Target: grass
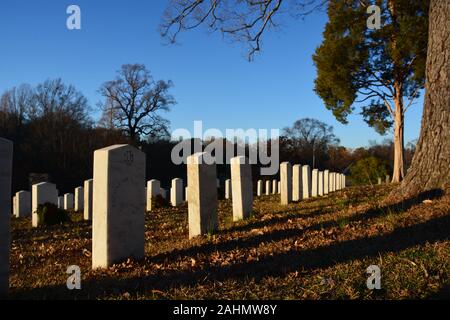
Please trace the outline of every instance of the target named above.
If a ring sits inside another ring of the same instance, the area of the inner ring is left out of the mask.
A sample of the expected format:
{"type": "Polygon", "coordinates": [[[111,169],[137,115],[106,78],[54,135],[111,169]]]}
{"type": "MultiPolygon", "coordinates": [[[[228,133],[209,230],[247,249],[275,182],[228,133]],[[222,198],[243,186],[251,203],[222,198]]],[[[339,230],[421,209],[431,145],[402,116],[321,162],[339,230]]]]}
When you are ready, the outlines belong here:
{"type": "Polygon", "coordinates": [[[398,204],[386,198],[391,188],[384,185],[372,187],[352,187],[322,198],[310,199],[281,207],[278,195],[263,196],[255,199],[251,218],[238,222],[232,222],[232,203],[228,200],[219,201],[219,231],[188,240],[187,210],[186,203],[178,208],[162,207],[146,214],[146,258],[142,261],[129,260],[105,270],[91,270],[91,224],[82,220],[81,214],[71,213],[73,223],[60,226],[32,229],[30,219],[16,219],[12,220],[11,283],[10,296],[14,299],[403,299],[448,298],[450,282],[450,198],[446,195],[433,199],[431,203],[423,203],[421,199],[398,204]],[[66,289],[67,269],[71,264],[80,266],[82,273],[82,290],[70,291],[66,289]],[[382,289],[373,291],[366,288],[367,267],[374,264],[381,268],[382,289]]]}

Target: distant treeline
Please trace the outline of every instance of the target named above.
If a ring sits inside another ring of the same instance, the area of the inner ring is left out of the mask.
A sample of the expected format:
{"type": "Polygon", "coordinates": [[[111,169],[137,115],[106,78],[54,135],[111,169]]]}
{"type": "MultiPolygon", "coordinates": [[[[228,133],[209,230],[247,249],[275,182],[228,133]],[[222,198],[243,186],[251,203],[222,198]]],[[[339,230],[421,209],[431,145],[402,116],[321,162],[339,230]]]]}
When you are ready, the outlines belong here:
{"type": "MultiPolygon", "coordinates": [[[[0,99],[0,136],[12,140],[14,147],[13,192],[30,189],[30,174],[48,174],[51,181],[58,186],[60,194],[72,192],[75,187],[81,186],[84,180],[93,178],[93,154],[95,150],[114,144],[131,143],[147,154],[147,179],[159,179],[163,187],[168,188],[172,178],[179,177],[186,181],[186,168],[185,164],[175,165],[171,159],[172,148],[180,141],[171,141],[167,136],[132,138],[125,131],[95,123],[89,116],[91,112],[83,95],[71,86],[66,86],[59,80],[45,82],[35,88],[24,86],[6,91],[0,99]]],[[[352,168],[359,160],[371,157],[377,158],[388,174],[392,171],[393,143],[388,141],[382,144],[374,144],[370,147],[351,150],[339,145],[339,141],[332,132],[332,127],[313,119],[303,119],[296,122],[292,128],[284,129],[280,142],[280,162],[289,161],[293,164],[307,164],[312,167],[350,174],[352,168]],[[303,131],[316,134],[310,136],[303,134],[303,131]]],[[[222,181],[230,177],[229,165],[217,165],[218,176],[222,181]]],[[[414,150],[411,146],[405,152],[408,167],[414,150]]],[[[258,167],[256,164],[253,169],[254,180],[260,179],[258,167]]],[[[205,140],[204,146],[212,142],[205,140]]],[[[231,142],[223,141],[224,145],[231,142]]],[[[368,181],[354,181],[359,183],[368,181]]]]}

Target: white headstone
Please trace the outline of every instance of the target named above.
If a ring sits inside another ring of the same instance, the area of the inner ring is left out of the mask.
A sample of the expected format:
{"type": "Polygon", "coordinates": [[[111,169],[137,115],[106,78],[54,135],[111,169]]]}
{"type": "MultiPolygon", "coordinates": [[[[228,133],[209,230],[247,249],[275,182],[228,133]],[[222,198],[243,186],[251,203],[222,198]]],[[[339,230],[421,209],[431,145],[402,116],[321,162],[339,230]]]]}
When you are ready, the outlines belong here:
{"type": "Polygon", "coordinates": [[[336,173],[334,175],[334,191],[338,191],[339,189],[338,183],[339,179],[339,175],[340,174],[336,173]]]}
{"type": "Polygon", "coordinates": [[[335,174],[336,173],[332,172],[330,174],[330,192],[334,192],[335,190],[335,174]]]}
{"type": "Polygon", "coordinates": [[[18,216],[17,209],[17,205],[16,196],[13,196],[12,201],[12,215],[17,218],[18,216]]]}
{"type": "Polygon", "coordinates": [[[249,163],[248,159],[242,156],[231,158],[231,173],[232,187],[233,217],[233,221],[238,221],[247,218],[251,214],[253,202],[253,189],[251,165],[249,163]]]}
{"type": "Polygon", "coordinates": [[[324,195],[327,195],[329,193],[330,177],[329,170],[325,170],[324,173],[324,195]]]}
{"type": "Polygon", "coordinates": [[[270,180],[266,180],[266,186],[265,191],[266,195],[270,195],[271,193],[271,182],[270,180]]]}
{"type": "Polygon", "coordinates": [[[42,182],[32,186],[32,226],[37,228],[39,224],[37,212],[38,206],[46,203],[50,203],[56,205],[57,205],[57,194],[56,185],[46,182],[42,182]]]}
{"type": "Polygon", "coordinates": [[[262,195],[263,193],[263,182],[262,180],[258,180],[257,185],[257,195],[258,197],[262,195]]]}
{"type": "Polygon", "coordinates": [[[302,192],[302,166],[298,164],[297,164],[293,166],[292,173],[292,185],[293,183],[292,190],[292,200],[295,201],[299,201],[301,200],[303,195],[302,192]]]}
{"type": "Polygon", "coordinates": [[[128,258],[144,259],[145,231],[145,210],[144,191],[146,162],[144,153],[129,145],[115,145],[94,151],[94,168],[93,211],[92,234],[92,268],[106,268],[115,263],[120,262],[128,258]]]}
{"type": "Polygon", "coordinates": [[[285,205],[289,204],[292,200],[292,167],[290,163],[288,162],[284,162],[280,164],[280,178],[281,186],[280,190],[281,194],[281,205],[285,205]]]}
{"type": "Polygon", "coordinates": [[[64,209],[64,196],[58,196],[58,200],[57,205],[59,209],[64,209]]]}
{"type": "Polygon", "coordinates": [[[272,180],[272,194],[277,194],[278,192],[278,181],[276,180],[272,180]]]}
{"type": "Polygon", "coordinates": [[[89,179],[89,180],[84,181],[84,213],[83,211],[84,220],[88,220],[86,221],[92,220],[93,204],[93,179],[89,179]]]}
{"type": "Polygon", "coordinates": [[[188,209],[189,231],[189,237],[192,238],[199,235],[215,231],[218,227],[217,202],[217,189],[216,164],[206,164],[203,158],[206,153],[195,153],[187,158],[188,195],[188,209]]]}
{"type": "Polygon", "coordinates": [[[163,199],[167,200],[167,190],[164,188],[160,188],[160,194],[163,199]]]}
{"type": "Polygon", "coordinates": [[[318,169],[313,169],[312,172],[312,177],[311,192],[311,196],[313,197],[317,197],[318,195],[318,186],[319,182],[318,171],[319,173],[318,169]]]}
{"type": "Polygon", "coordinates": [[[231,179],[227,179],[226,181],[225,179],[225,199],[231,199],[232,195],[232,186],[231,179]]]}
{"type": "Polygon", "coordinates": [[[74,202],[75,200],[74,210],[77,212],[82,211],[84,208],[84,192],[83,187],[78,187],[75,189],[74,202]]]}
{"type": "Polygon", "coordinates": [[[157,179],[153,179],[147,182],[147,203],[146,207],[147,211],[151,211],[153,208],[153,202],[154,198],[161,194],[161,190],[160,181],[156,180],[157,179]]]}
{"type": "Polygon", "coordinates": [[[323,196],[324,194],[324,173],[323,171],[319,171],[318,176],[318,194],[319,196],[323,196]]]}
{"type": "Polygon", "coordinates": [[[183,180],[179,178],[176,178],[172,180],[171,193],[171,202],[172,206],[179,206],[183,201],[183,180]]]}
{"type": "Polygon", "coordinates": [[[9,258],[10,252],[10,223],[11,201],[12,161],[13,163],[13,143],[7,139],[0,138],[0,298],[7,298],[9,287],[9,270],[10,262],[9,258]]]}
{"type": "Polygon", "coordinates": [[[73,210],[74,208],[74,195],[71,193],[66,193],[64,196],[64,209],[67,210],[73,210]]]}
{"type": "Polygon", "coordinates": [[[31,193],[27,191],[19,191],[21,192],[17,192],[15,197],[16,199],[16,209],[17,217],[30,217],[31,215],[31,193]]]}
{"type": "Polygon", "coordinates": [[[303,199],[308,199],[311,195],[311,173],[309,165],[304,165],[302,168],[302,187],[303,199]]]}

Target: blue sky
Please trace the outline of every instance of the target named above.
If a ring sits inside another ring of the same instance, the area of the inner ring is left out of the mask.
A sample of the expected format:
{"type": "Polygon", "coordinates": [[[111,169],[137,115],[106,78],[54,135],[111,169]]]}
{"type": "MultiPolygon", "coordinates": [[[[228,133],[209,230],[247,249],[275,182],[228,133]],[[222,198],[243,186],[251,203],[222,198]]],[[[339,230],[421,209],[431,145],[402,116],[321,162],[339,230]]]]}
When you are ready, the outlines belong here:
{"type": "MultiPolygon", "coordinates": [[[[381,141],[392,136],[382,137],[364,123],[360,115],[356,113],[349,117],[349,125],[343,125],[336,121],[313,91],[313,84],[316,73],[311,57],[316,47],[321,43],[326,17],[325,13],[316,13],[303,20],[284,20],[280,31],[267,34],[264,39],[263,52],[257,55],[254,62],[247,62],[245,47],[222,39],[221,34],[213,34],[202,28],[181,35],[177,45],[166,45],[159,35],[157,29],[167,2],[162,0],[149,1],[137,0],[73,0],[69,1],[61,0],[1,0],[0,5],[0,91],[25,83],[36,84],[50,78],[60,77],[66,82],[74,85],[85,94],[93,108],[101,98],[97,91],[102,83],[115,77],[115,72],[124,63],[141,63],[146,65],[156,79],[172,80],[175,85],[172,92],[178,103],[171,112],[165,115],[171,122],[172,129],[183,128],[193,131],[193,121],[202,119],[204,128],[218,128],[224,132],[226,128],[281,128],[291,125],[295,120],[306,117],[316,118],[333,126],[343,145],[349,147],[367,146],[370,140],[381,141]],[[66,8],[72,4],[80,5],[82,12],[82,30],[69,31],[66,27],[66,8]]],[[[421,97],[407,113],[405,123],[405,143],[419,137],[423,101],[421,97]]]]}

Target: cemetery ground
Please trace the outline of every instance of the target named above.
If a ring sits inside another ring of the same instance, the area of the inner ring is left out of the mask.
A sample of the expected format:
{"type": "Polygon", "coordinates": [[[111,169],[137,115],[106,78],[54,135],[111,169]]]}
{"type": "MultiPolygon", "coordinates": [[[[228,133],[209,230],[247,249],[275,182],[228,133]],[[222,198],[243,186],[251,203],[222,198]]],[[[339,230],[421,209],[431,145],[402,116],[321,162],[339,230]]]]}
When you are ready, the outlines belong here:
{"type": "Polygon", "coordinates": [[[401,202],[388,197],[393,185],[350,187],[326,196],[281,206],[279,195],[256,197],[251,218],[236,223],[232,221],[231,200],[219,200],[219,232],[188,240],[187,204],[174,208],[168,206],[146,213],[146,256],[144,261],[129,260],[105,270],[91,270],[91,223],[82,220],[82,214],[71,213],[73,222],[60,226],[32,228],[29,219],[12,219],[10,298],[15,299],[380,299],[449,298],[450,279],[450,196],[437,194],[421,196],[401,202]],[[79,265],[82,275],[81,290],[68,290],[66,286],[66,271],[69,265],[79,265]],[[377,264],[381,270],[381,290],[368,290],[366,268],[377,264]]]}

